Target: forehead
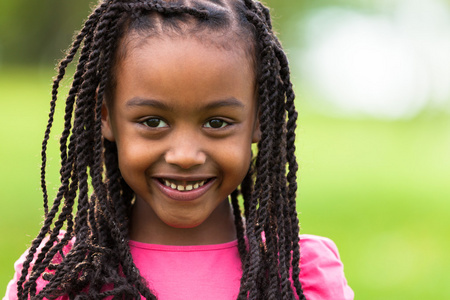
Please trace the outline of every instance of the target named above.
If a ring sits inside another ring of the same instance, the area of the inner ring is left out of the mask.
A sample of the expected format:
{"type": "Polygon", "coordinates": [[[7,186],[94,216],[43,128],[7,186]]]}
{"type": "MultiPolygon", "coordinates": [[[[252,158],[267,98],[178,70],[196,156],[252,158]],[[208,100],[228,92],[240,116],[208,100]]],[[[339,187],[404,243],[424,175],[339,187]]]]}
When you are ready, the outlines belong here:
{"type": "MultiPolygon", "coordinates": [[[[202,62],[203,65],[208,65],[212,66],[222,60],[239,60],[240,66],[242,71],[249,71],[251,81],[256,83],[257,69],[257,64],[253,49],[249,44],[244,42],[241,38],[232,33],[226,33],[220,34],[211,31],[188,35],[182,35],[171,33],[163,33],[142,35],[142,32],[135,31],[131,31],[120,40],[114,61],[110,85],[112,88],[111,93],[115,89],[120,69],[129,62],[131,57],[137,55],[141,57],[146,53],[155,52],[159,48],[164,47],[166,56],[165,64],[169,62],[173,65],[177,64],[182,65],[187,56],[206,50],[210,53],[214,52],[216,61],[202,62]],[[189,52],[186,50],[194,50],[189,52]]],[[[148,63],[155,64],[161,62],[155,57],[150,57],[148,63]]],[[[139,58],[133,57],[134,61],[139,58]]]]}
{"type": "Polygon", "coordinates": [[[176,37],[154,37],[143,40],[129,40],[127,55],[118,63],[116,73],[116,86],[115,99],[121,103],[135,97],[151,99],[175,100],[196,105],[203,101],[223,99],[232,97],[238,99],[250,99],[253,103],[255,94],[255,77],[247,56],[240,50],[231,50],[221,48],[209,43],[204,43],[196,38],[176,37]]]}
{"type": "MultiPolygon", "coordinates": [[[[223,61],[227,61],[231,63],[231,60],[239,60],[243,69],[251,66],[249,57],[244,49],[235,44],[235,48],[228,45],[229,40],[222,36],[216,37],[212,35],[192,36],[181,36],[161,35],[153,37],[143,37],[132,33],[128,38],[123,40],[123,47],[125,47],[125,55],[121,58],[121,63],[128,62],[132,56],[135,59],[149,53],[156,55],[163,55],[174,62],[182,64],[183,60],[189,58],[198,58],[206,64],[211,64],[214,62],[207,59],[214,56],[215,62],[223,61]],[[202,54],[207,55],[202,58],[202,54]]],[[[150,60],[154,63],[159,63],[156,57],[150,60]]]]}

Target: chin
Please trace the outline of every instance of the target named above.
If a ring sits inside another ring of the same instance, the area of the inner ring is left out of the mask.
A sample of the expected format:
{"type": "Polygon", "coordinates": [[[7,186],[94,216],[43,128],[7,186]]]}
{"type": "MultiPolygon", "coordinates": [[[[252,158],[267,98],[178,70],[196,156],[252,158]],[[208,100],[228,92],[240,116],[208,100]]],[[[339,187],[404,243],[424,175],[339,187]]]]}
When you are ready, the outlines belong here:
{"type": "Polygon", "coordinates": [[[203,222],[204,221],[200,221],[194,220],[196,221],[191,220],[181,221],[181,223],[178,219],[177,222],[165,222],[168,226],[179,229],[189,229],[194,228],[202,224],[203,222]]]}

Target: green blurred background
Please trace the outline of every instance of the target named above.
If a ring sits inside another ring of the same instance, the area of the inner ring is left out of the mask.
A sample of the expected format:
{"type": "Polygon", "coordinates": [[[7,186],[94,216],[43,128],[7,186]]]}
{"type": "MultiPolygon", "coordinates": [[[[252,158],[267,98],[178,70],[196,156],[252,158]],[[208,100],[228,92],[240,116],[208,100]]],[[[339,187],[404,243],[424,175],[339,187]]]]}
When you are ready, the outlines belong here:
{"type": "MultiPolygon", "coordinates": [[[[272,0],[265,2],[273,8],[274,25],[279,33],[290,59],[300,115],[297,146],[300,166],[298,203],[302,232],[330,237],[338,244],[348,281],[359,299],[450,299],[450,240],[450,117],[450,2],[442,0],[348,0],[334,1],[272,0]]],[[[67,1],[55,0],[2,0],[0,4],[0,198],[2,202],[0,213],[0,295],[4,295],[6,285],[13,274],[13,263],[28,246],[40,227],[43,213],[39,180],[40,146],[47,118],[54,67],[70,43],[73,32],[80,28],[93,2],[88,0],[67,1]]],[[[58,119],[50,144],[49,175],[49,190],[54,195],[58,182],[58,153],[57,144],[61,123],[58,119]]],[[[70,83],[70,78],[63,83],[66,90],[70,83]]]]}

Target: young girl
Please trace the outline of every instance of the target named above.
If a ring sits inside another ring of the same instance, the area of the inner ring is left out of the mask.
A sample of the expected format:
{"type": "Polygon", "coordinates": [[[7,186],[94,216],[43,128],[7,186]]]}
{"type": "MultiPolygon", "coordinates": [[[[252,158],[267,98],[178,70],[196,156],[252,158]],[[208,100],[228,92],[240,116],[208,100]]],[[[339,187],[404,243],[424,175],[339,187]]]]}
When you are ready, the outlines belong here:
{"type": "Polygon", "coordinates": [[[16,274],[8,286],[6,299],[197,299],[353,299],[353,293],[347,284],[335,245],[328,239],[312,236],[300,236],[296,211],[296,188],[295,129],[297,116],[287,60],[279,42],[272,31],[269,10],[259,2],[252,0],[103,0],[89,17],[59,68],[59,74],[54,82],[49,121],[43,142],[41,178],[44,198],[45,220],[40,232],[29,249],[15,264],[16,274]],[[79,60],[66,102],[63,131],[60,142],[61,158],[61,184],[53,204],[49,208],[45,177],[46,150],[57,99],[58,88],[67,67],[78,52],[79,60]],[[252,143],[257,143],[257,154],[252,157],[252,143]]]}

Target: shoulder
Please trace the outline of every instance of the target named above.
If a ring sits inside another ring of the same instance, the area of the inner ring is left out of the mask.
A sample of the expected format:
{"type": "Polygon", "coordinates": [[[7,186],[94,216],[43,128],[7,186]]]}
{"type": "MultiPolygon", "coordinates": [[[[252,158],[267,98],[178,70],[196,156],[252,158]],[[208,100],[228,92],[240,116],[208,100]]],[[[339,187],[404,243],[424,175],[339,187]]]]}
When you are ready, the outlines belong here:
{"type": "Polygon", "coordinates": [[[343,263],[340,259],[339,253],[337,247],[333,241],[327,238],[311,235],[300,235],[300,280],[306,298],[314,300],[329,299],[345,300],[354,298],[354,294],[352,290],[348,285],[344,273],[343,263]]]}
{"type": "MultiPolygon", "coordinates": [[[[24,262],[25,262],[29,252],[29,249],[27,249],[14,264],[14,271],[15,269],[14,277],[10,281],[7,286],[6,294],[2,300],[10,300],[17,299],[17,284],[21,276],[24,262]]],[[[40,277],[36,282],[36,287],[37,291],[41,291],[48,282],[40,277]]],[[[37,257],[38,254],[45,243],[49,238],[45,238],[44,240],[38,248],[37,252],[35,253],[34,258],[30,265],[29,270],[34,266],[34,261],[37,257]]],[[[73,245],[74,239],[73,239],[62,249],[65,254],[70,251],[73,245]]],[[[62,259],[61,255],[58,254],[54,257],[53,262],[56,263],[60,262],[62,259]]],[[[61,231],[58,236],[58,239],[62,239],[65,233],[64,231],[61,231]]],[[[62,300],[66,298],[61,297],[57,300],[62,300]]]]}
{"type": "Polygon", "coordinates": [[[336,245],[331,239],[324,237],[306,234],[300,235],[301,258],[307,260],[315,259],[314,260],[327,258],[330,259],[336,259],[340,261],[339,253],[336,245]]]}

